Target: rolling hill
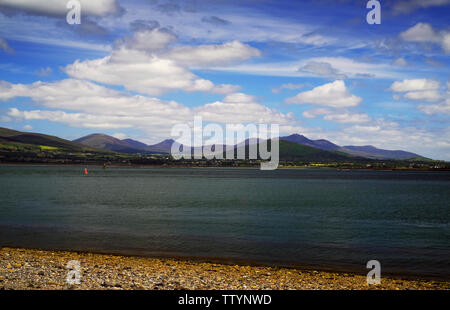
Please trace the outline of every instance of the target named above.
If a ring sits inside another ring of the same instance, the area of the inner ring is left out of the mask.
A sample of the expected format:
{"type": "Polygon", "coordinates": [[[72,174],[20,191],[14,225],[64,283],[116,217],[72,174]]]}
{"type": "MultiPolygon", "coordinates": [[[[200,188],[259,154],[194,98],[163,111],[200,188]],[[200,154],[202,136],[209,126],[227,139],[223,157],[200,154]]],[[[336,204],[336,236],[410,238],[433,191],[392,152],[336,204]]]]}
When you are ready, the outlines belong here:
{"type": "Polygon", "coordinates": [[[135,143],[118,139],[114,137],[108,135],[102,134],[93,134],[74,140],[73,142],[87,146],[116,152],[129,153],[138,153],[140,149],[136,145],[135,143]]]}
{"type": "MultiPolygon", "coordinates": [[[[356,161],[365,160],[364,158],[358,157],[353,156],[348,154],[337,151],[328,151],[309,146],[296,143],[284,140],[279,140],[279,152],[280,160],[287,161],[317,162],[341,162],[356,161]]],[[[245,154],[248,155],[249,153],[249,144],[245,143],[247,144],[235,147],[235,153],[240,149],[245,148],[245,154]]],[[[258,151],[260,147],[258,142],[258,151]]],[[[270,146],[270,140],[269,143],[270,146]]]]}
{"type": "Polygon", "coordinates": [[[105,153],[105,150],[88,147],[72,141],[67,140],[54,136],[37,133],[22,132],[5,128],[0,128],[0,143],[6,144],[10,144],[42,146],[51,147],[61,149],[68,151],[79,152],[90,151],[101,152],[105,153]]]}
{"type": "Polygon", "coordinates": [[[82,144],[91,147],[99,148],[112,151],[132,154],[143,153],[161,153],[166,154],[170,153],[171,147],[175,140],[169,139],[165,140],[157,144],[153,145],[148,145],[139,141],[131,139],[125,139],[121,140],[117,138],[104,134],[90,134],[92,135],[85,136],[78,139],[74,140],[74,142],[82,144]]]}
{"type": "Polygon", "coordinates": [[[286,141],[316,148],[323,150],[330,151],[336,151],[340,149],[341,147],[329,141],[323,139],[319,140],[311,140],[306,137],[302,135],[297,134],[293,134],[285,137],[281,137],[280,139],[286,141]]]}

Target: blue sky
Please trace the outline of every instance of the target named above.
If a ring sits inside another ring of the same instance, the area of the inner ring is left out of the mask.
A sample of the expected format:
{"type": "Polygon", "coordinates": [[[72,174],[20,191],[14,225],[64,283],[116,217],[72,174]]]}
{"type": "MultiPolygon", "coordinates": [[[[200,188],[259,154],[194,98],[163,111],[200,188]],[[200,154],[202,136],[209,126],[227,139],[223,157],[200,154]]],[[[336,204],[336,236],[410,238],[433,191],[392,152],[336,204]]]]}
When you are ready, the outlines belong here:
{"type": "Polygon", "coordinates": [[[97,132],[154,143],[169,137],[173,126],[180,123],[192,123],[195,116],[202,116],[204,122],[227,123],[275,123],[280,125],[281,134],[299,133],[314,139],[326,138],[340,145],[372,145],[388,149],[403,149],[436,159],[450,160],[450,86],[449,82],[450,28],[450,0],[413,0],[381,1],[381,25],[369,25],[366,21],[366,1],[259,1],[255,0],[225,1],[127,1],[113,0],[81,1],[81,25],[70,25],[66,23],[67,0],[0,0],[0,126],[22,130],[46,133],[70,139],[97,132]]]}

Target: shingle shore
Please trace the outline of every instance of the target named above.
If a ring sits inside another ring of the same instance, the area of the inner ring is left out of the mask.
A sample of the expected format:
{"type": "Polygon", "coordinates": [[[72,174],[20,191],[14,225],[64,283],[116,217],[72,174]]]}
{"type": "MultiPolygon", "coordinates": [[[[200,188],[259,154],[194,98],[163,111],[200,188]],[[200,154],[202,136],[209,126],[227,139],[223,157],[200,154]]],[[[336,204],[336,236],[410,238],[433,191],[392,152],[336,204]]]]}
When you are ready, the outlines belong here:
{"type": "Polygon", "coordinates": [[[222,289],[273,289],[277,290],[292,289],[389,289],[397,290],[410,289],[426,290],[431,289],[450,289],[450,282],[442,282],[426,280],[407,280],[382,277],[381,284],[376,286],[367,284],[365,276],[348,273],[340,273],[272,267],[261,267],[207,263],[169,259],[162,259],[139,257],[130,257],[100,254],[8,248],[1,248],[0,253],[0,289],[23,289],[27,290],[62,289],[148,289],[152,290],[159,289],[167,290],[178,289],[222,289]],[[68,284],[66,280],[69,270],[66,264],[72,260],[80,261],[81,271],[81,284],[68,284]]]}

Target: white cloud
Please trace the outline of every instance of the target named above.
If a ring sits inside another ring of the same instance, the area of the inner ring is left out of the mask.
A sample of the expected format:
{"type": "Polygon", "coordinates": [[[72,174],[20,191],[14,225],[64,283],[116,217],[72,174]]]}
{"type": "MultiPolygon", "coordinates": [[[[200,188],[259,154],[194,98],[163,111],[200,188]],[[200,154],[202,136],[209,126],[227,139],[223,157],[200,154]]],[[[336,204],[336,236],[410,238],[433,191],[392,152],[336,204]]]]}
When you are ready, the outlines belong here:
{"type": "Polygon", "coordinates": [[[24,128],[23,129],[28,131],[33,129],[34,128],[30,125],[26,125],[22,127],[24,128]]]}
{"type": "MultiPolygon", "coordinates": [[[[65,17],[68,11],[66,6],[68,2],[67,0],[44,0],[46,1],[38,0],[0,0],[0,7],[2,7],[10,9],[23,11],[27,13],[49,16],[49,15],[65,17]]],[[[82,12],[87,15],[104,16],[118,12],[119,8],[115,0],[98,0],[94,1],[90,0],[79,0],[81,4],[82,12]]]]}
{"type": "Polygon", "coordinates": [[[431,43],[440,45],[446,53],[450,53],[450,31],[443,30],[439,32],[433,29],[431,25],[427,23],[417,23],[416,25],[408,29],[400,34],[400,36],[403,40],[408,42],[425,43],[431,43]]]}
{"type": "Polygon", "coordinates": [[[115,90],[94,84],[90,82],[71,79],[51,83],[37,82],[28,85],[20,84],[12,84],[5,82],[0,82],[0,100],[6,100],[16,97],[30,97],[34,102],[47,108],[57,109],[57,111],[50,111],[38,110],[20,113],[15,110],[8,115],[30,119],[45,119],[56,122],[61,122],[77,127],[100,128],[128,128],[133,127],[144,128],[152,128],[158,131],[158,125],[167,130],[167,127],[191,118],[192,114],[190,108],[172,101],[164,101],[154,98],[128,95],[115,90]],[[78,113],[70,113],[59,110],[68,110],[75,111],[78,113]]]}
{"type": "MultiPolygon", "coordinates": [[[[20,119],[27,120],[47,120],[53,122],[57,122],[66,124],[70,126],[100,129],[106,129],[129,128],[133,126],[131,124],[121,123],[118,116],[113,116],[97,115],[82,113],[67,113],[63,111],[49,111],[43,110],[21,111],[16,108],[10,108],[8,114],[9,116],[20,119]]],[[[132,121],[129,117],[127,120],[132,121]]]]}
{"type": "Polygon", "coordinates": [[[37,82],[29,85],[0,82],[0,100],[6,100],[16,97],[29,97],[37,104],[53,110],[36,109],[29,111],[24,111],[17,108],[11,108],[8,113],[9,117],[24,120],[46,120],[65,124],[70,126],[77,127],[100,129],[112,129],[131,128],[142,130],[152,136],[164,138],[169,137],[171,128],[176,124],[193,122],[194,116],[200,115],[207,122],[230,123],[264,123],[293,124],[297,122],[291,112],[285,114],[256,102],[255,97],[241,93],[228,94],[223,100],[194,108],[190,108],[173,101],[164,101],[154,98],[143,96],[127,94],[82,80],[68,79],[53,83],[37,82]]]}
{"type": "Polygon", "coordinates": [[[319,105],[338,108],[341,107],[348,107],[357,106],[362,100],[362,98],[349,93],[345,85],[344,81],[340,80],[336,80],[336,81],[316,87],[310,91],[302,92],[293,97],[286,99],[286,102],[292,104],[303,104],[307,103],[315,105],[319,105]]]}
{"type": "Polygon", "coordinates": [[[400,92],[419,91],[434,90],[439,89],[441,85],[439,81],[428,79],[406,79],[402,81],[396,81],[391,85],[390,89],[395,92],[400,92]]]}
{"type": "Polygon", "coordinates": [[[405,98],[412,100],[423,100],[427,101],[432,102],[438,101],[442,99],[442,95],[439,91],[435,90],[429,90],[425,91],[419,91],[409,92],[404,95],[405,98]]]}
{"type": "Polygon", "coordinates": [[[366,123],[370,121],[371,119],[367,114],[363,113],[353,113],[347,112],[345,113],[336,113],[328,114],[323,117],[324,120],[327,120],[340,123],[366,123]]]}
{"type": "Polygon", "coordinates": [[[265,123],[288,124],[294,124],[296,121],[293,113],[284,114],[274,109],[268,108],[267,106],[257,103],[255,97],[241,93],[235,93],[227,96],[222,100],[195,108],[193,112],[195,115],[202,116],[205,121],[228,123],[265,123]]]}
{"type": "Polygon", "coordinates": [[[177,37],[172,33],[167,30],[158,28],[152,29],[145,29],[138,31],[134,32],[131,36],[119,39],[115,43],[119,48],[124,47],[129,50],[154,51],[162,50],[168,46],[172,42],[176,41],[177,37]]]}
{"type": "Polygon", "coordinates": [[[195,47],[179,47],[166,51],[158,51],[164,48],[176,38],[170,33],[157,28],[150,31],[137,32],[131,37],[116,41],[115,47],[110,56],[98,59],[82,61],[76,61],[72,64],[65,67],[64,71],[73,78],[89,80],[111,85],[121,85],[129,90],[151,95],[157,95],[176,90],[209,92],[223,94],[239,91],[239,86],[225,84],[215,85],[210,81],[201,78],[189,71],[188,67],[202,65],[206,66],[212,62],[225,63],[242,60],[259,55],[259,51],[249,46],[236,41],[219,45],[206,45],[195,47]],[[157,38],[152,41],[152,37],[157,38]]]}
{"type": "Polygon", "coordinates": [[[214,91],[214,85],[211,81],[205,80],[198,77],[183,67],[179,66],[171,60],[164,59],[138,51],[122,49],[120,51],[116,51],[110,56],[100,59],[82,61],[78,61],[65,67],[64,71],[70,76],[74,78],[89,80],[111,85],[123,85],[126,89],[152,95],[160,95],[167,92],[176,90],[195,91],[214,91]]]}
{"type": "Polygon", "coordinates": [[[186,46],[176,47],[161,57],[164,57],[173,60],[179,64],[191,67],[204,67],[231,64],[238,61],[243,61],[253,57],[262,56],[259,50],[248,45],[237,41],[233,41],[222,44],[212,45],[186,46]]]}
{"type": "Polygon", "coordinates": [[[323,120],[330,121],[338,123],[365,123],[371,121],[371,118],[365,113],[357,113],[350,111],[333,110],[324,108],[317,108],[319,109],[314,109],[303,112],[302,115],[307,118],[315,118],[318,116],[323,115],[323,120]]]}
{"type": "MultiPolygon", "coordinates": [[[[421,101],[436,102],[443,100],[442,102],[431,105],[426,105],[422,104],[418,106],[419,110],[428,115],[439,114],[450,114],[450,82],[447,82],[447,93],[441,92],[440,90],[441,84],[439,81],[426,79],[417,79],[413,80],[395,81],[391,86],[391,91],[406,93],[402,96],[407,99],[421,101]]],[[[394,95],[394,100],[397,95],[394,95]]]]}
{"type": "Polygon", "coordinates": [[[247,94],[241,93],[234,93],[226,96],[223,100],[223,102],[228,103],[251,103],[256,101],[256,98],[253,96],[247,94]]]}
{"type": "Polygon", "coordinates": [[[323,108],[316,108],[318,109],[314,109],[303,112],[302,115],[306,118],[315,118],[320,115],[332,113],[331,110],[323,108]]]}
{"type": "MultiPolygon", "coordinates": [[[[394,92],[401,93],[405,93],[404,96],[406,99],[415,100],[424,100],[432,102],[440,100],[443,96],[439,91],[441,84],[438,80],[424,79],[407,79],[402,81],[396,81],[391,85],[390,90],[394,92]]],[[[399,100],[401,97],[394,95],[394,99],[399,100]]]]}

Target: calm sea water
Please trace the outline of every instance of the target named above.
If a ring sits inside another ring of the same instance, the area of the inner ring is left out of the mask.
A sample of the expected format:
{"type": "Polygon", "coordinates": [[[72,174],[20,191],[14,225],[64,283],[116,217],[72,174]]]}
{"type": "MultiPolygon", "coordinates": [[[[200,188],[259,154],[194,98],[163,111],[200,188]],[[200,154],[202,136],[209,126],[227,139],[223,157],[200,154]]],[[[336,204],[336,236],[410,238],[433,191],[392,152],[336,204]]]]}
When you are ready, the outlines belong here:
{"type": "Polygon", "coordinates": [[[261,171],[254,169],[175,169],[89,168],[89,176],[83,176],[83,167],[32,166],[0,166],[0,245],[8,246],[87,251],[163,257],[184,257],[224,261],[318,268],[366,273],[366,262],[373,259],[380,260],[383,273],[450,279],[450,172],[374,171],[298,170],[261,171]]]}

